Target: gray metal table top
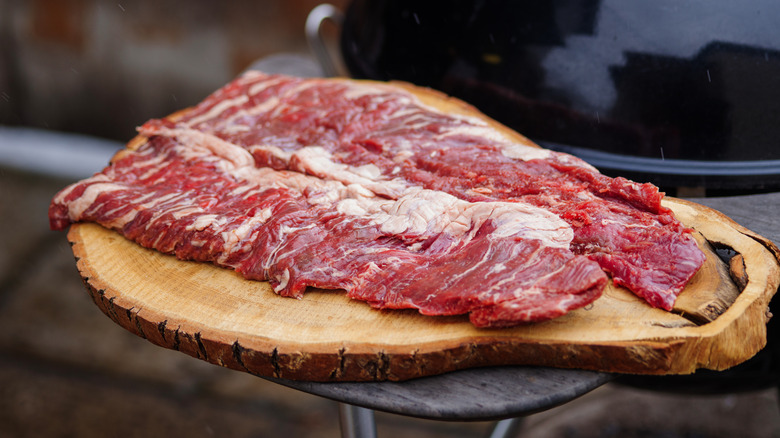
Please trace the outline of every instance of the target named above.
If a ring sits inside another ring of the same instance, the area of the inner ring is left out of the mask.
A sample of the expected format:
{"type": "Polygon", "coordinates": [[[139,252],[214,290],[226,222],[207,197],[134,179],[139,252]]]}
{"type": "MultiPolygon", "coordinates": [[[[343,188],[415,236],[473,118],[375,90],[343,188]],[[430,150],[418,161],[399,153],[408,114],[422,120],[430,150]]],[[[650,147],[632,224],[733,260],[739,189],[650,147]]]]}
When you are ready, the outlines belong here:
{"type": "Polygon", "coordinates": [[[509,366],[464,370],[401,382],[324,383],[269,379],[283,385],[340,402],[386,412],[415,417],[440,420],[477,421],[502,419],[535,413],[560,405],[584,394],[613,379],[612,374],[578,370],[567,370],[538,367],[509,366]]]}

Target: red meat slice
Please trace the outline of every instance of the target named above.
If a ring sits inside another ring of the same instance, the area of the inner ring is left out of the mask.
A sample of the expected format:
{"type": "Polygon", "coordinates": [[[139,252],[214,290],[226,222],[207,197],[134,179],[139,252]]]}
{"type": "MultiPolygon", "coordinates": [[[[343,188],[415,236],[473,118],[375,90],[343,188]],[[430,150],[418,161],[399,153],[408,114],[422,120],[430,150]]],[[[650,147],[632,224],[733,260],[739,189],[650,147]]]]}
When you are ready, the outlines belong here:
{"type": "Polygon", "coordinates": [[[427,315],[456,315],[470,313],[471,322],[480,327],[501,327],[554,318],[598,299],[608,279],[597,264],[568,250],[572,235],[566,223],[547,211],[519,202],[465,202],[445,193],[409,187],[395,199],[380,198],[364,188],[293,172],[255,167],[253,157],[244,149],[208,136],[190,133],[185,144],[172,137],[155,136],[137,150],[129,152],[97,175],[67,187],[54,198],[49,211],[52,229],[63,229],[73,222],[91,221],[116,230],[140,244],[183,259],[207,262],[234,269],[248,279],[268,280],[278,294],[300,298],[308,286],[346,290],[349,296],[380,308],[414,308],[427,315]]]}

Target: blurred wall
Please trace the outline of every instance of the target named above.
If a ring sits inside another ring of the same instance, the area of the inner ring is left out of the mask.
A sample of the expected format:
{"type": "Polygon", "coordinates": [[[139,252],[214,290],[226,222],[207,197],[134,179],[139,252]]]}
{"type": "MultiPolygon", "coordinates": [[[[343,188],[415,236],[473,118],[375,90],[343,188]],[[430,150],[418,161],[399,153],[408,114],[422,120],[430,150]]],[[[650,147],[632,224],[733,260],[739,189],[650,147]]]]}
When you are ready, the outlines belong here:
{"type": "MultiPolygon", "coordinates": [[[[135,127],[152,117],[158,117],[195,103],[240,72],[254,61],[276,53],[309,53],[303,30],[307,13],[323,0],[238,0],[228,1],[198,0],[126,0],[110,1],[88,0],[0,0],[0,125],[23,125],[63,131],[83,133],[125,141],[133,136],[135,127]]],[[[343,9],[348,1],[334,0],[329,2],[343,9]]]]}

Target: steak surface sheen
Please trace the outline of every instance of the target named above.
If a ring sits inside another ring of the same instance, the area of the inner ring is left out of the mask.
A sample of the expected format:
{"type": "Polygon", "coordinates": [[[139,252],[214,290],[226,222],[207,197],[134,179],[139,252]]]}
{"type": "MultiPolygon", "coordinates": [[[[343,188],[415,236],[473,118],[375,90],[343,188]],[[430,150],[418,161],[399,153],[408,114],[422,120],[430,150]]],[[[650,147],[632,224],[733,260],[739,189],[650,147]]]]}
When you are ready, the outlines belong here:
{"type": "Polygon", "coordinates": [[[142,245],[189,260],[205,261],[236,270],[249,279],[268,280],[278,294],[300,298],[308,286],[346,290],[348,295],[378,308],[414,308],[427,315],[469,314],[474,325],[499,327],[550,319],[593,302],[600,295],[610,275],[652,305],[667,309],[705,259],[689,232],[661,204],[662,194],[653,186],[605,176],[577,158],[538,148],[503,134],[481,118],[445,113],[422,103],[414,94],[386,84],[369,84],[343,80],[305,79],[249,72],[214,93],[197,106],[172,119],[150,120],[139,129],[148,141],[133,151],[125,151],[99,174],[66,188],[55,197],[49,210],[52,229],[63,229],[73,222],[91,221],[116,230],[142,245]]]}

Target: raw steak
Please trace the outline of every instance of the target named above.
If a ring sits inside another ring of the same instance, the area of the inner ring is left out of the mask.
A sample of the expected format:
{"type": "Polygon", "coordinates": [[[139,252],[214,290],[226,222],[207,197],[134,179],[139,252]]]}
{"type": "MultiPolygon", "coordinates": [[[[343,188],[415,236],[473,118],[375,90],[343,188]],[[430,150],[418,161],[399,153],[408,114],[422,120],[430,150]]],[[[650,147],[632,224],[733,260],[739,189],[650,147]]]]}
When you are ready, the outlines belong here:
{"type": "Polygon", "coordinates": [[[395,197],[379,197],[364,186],[259,166],[248,150],[203,133],[188,131],[172,135],[156,135],[137,149],[122,152],[111,165],[95,176],[67,187],[54,198],[49,211],[52,229],[63,229],[73,222],[92,221],[117,231],[144,246],[188,260],[207,262],[234,269],[248,279],[268,280],[277,294],[301,298],[307,286],[346,290],[348,295],[379,308],[413,308],[426,315],[455,315],[469,313],[471,321],[478,327],[501,327],[553,318],[594,301],[601,293],[608,279],[595,262],[570,252],[572,229],[554,214],[522,202],[468,202],[448,194],[410,185],[398,189],[395,197]]]}

